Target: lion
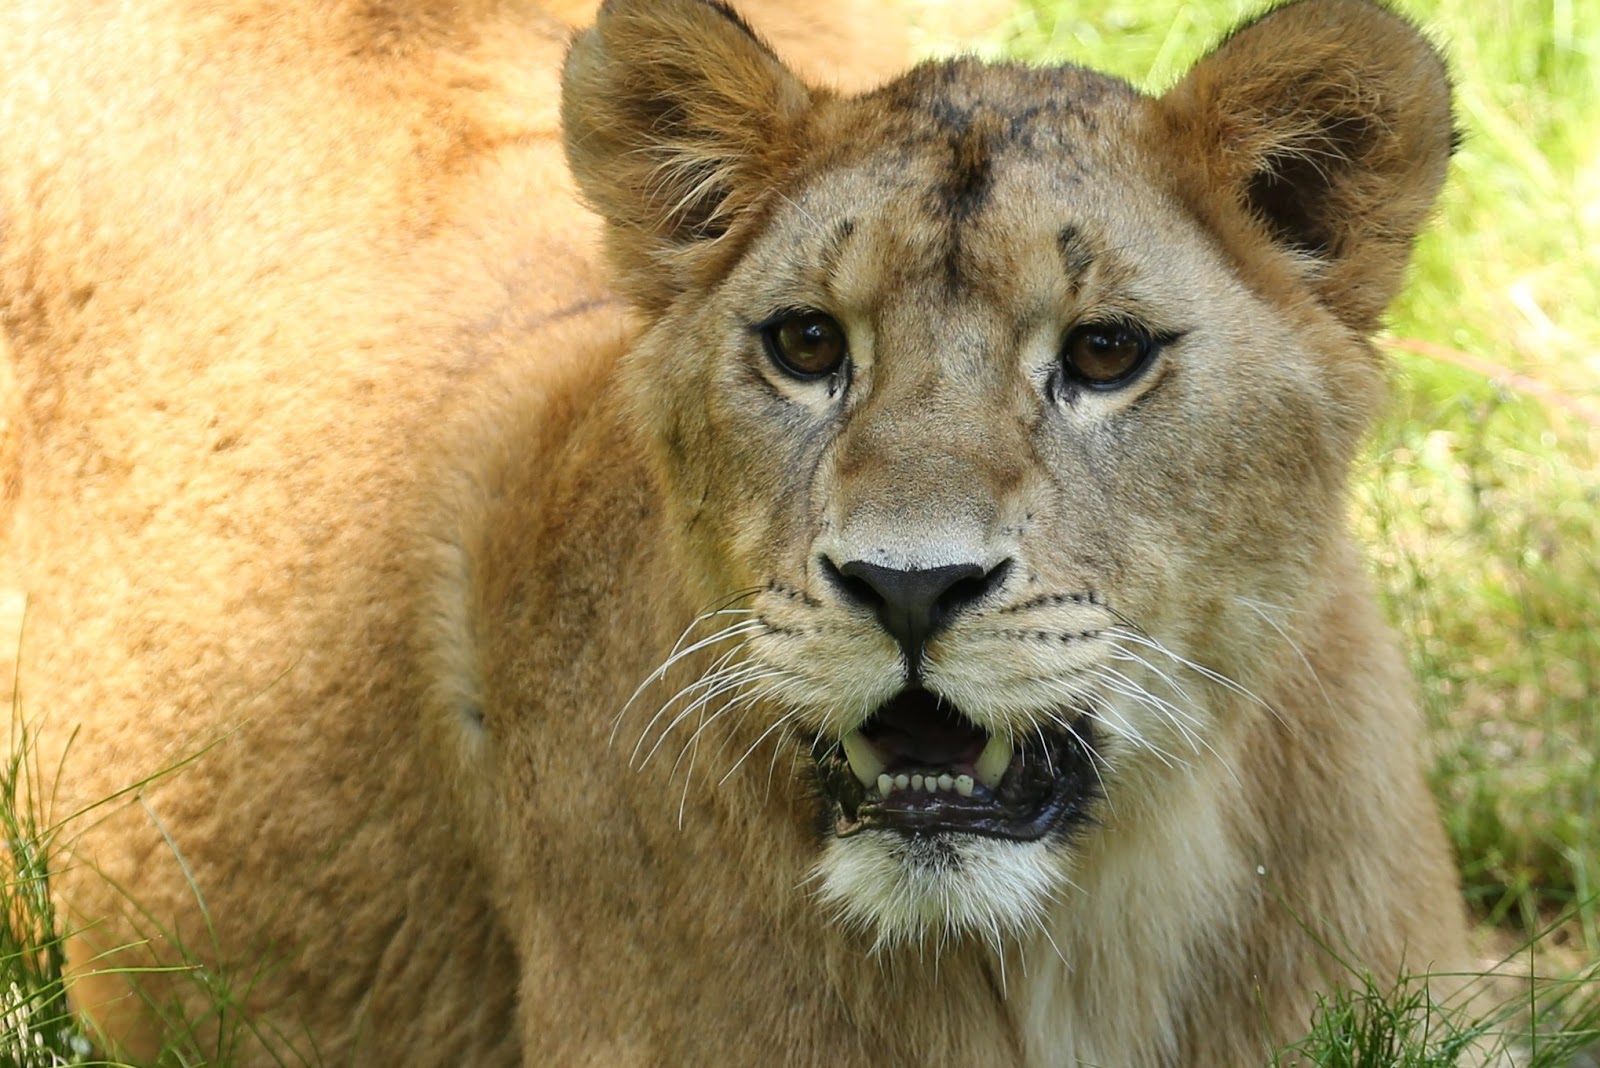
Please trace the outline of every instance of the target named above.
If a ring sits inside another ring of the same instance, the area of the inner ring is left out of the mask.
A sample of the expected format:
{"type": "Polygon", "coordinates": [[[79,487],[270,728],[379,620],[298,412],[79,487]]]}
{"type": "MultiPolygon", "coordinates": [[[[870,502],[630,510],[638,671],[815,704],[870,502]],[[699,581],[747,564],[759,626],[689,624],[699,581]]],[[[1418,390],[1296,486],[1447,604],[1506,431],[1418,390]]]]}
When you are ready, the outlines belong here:
{"type": "Polygon", "coordinates": [[[1385,366],[1371,342],[1444,177],[1454,135],[1445,65],[1417,28],[1370,0],[1298,0],[1247,23],[1156,97],[1088,69],[941,59],[891,76],[898,32],[817,3],[799,62],[779,58],[801,13],[691,0],[608,0],[580,33],[567,9],[431,0],[147,0],[117,6],[25,0],[0,12],[0,296],[13,453],[1,584],[27,593],[16,693],[71,938],[72,997],[109,1051],[142,1058],[175,1041],[240,1065],[1098,1065],[1215,1068],[1260,1062],[1305,1031],[1320,996],[1355,976],[1454,971],[1469,961],[1457,874],[1423,770],[1419,711],[1345,525],[1348,471],[1385,396],[1385,366]]]}

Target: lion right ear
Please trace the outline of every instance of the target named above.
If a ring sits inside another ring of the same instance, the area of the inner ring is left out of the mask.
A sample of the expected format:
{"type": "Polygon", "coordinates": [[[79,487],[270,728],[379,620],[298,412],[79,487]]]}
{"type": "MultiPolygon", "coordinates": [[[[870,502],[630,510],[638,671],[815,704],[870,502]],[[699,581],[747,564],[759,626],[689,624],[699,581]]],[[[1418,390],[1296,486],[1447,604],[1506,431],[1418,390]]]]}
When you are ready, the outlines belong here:
{"type": "Polygon", "coordinates": [[[587,201],[606,219],[606,250],[618,285],[641,309],[658,314],[680,293],[703,282],[725,264],[741,242],[741,223],[755,216],[768,193],[781,182],[794,154],[795,134],[810,107],[811,94],[735,12],[715,0],[610,0],[601,7],[595,26],[575,39],[563,71],[562,117],[568,163],[587,201]]]}
{"type": "Polygon", "coordinates": [[[1372,0],[1296,0],[1244,26],[1201,62],[1161,100],[1171,138],[1164,151],[1185,195],[1225,241],[1252,230],[1290,256],[1319,300],[1355,331],[1369,334],[1397,289],[1417,231],[1431,209],[1444,176],[1453,141],[1449,81],[1441,57],[1422,34],[1404,19],[1372,0]]]}

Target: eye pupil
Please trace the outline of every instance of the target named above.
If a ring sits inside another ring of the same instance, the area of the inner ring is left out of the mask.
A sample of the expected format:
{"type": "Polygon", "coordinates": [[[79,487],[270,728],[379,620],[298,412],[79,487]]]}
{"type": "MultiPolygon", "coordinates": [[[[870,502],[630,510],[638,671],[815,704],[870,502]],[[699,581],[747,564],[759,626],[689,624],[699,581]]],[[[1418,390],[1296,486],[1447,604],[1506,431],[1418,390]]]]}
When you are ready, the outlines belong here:
{"type": "Polygon", "coordinates": [[[844,330],[832,317],[817,311],[784,317],[763,330],[770,354],[783,370],[798,378],[810,379],[832,374],[843,364],[848,348],[844,330]]]}
{"type": "Polygon", "coordinates": [[[1065,371],[1080,382],[1096,386],[1113,385],[1130,376],[1144,364],[1155,347],[1153,341],[1143,332],[1128,326],[1103,324],[1083,324],[1069,333],[1063,348],[1062,358],[1065,371]]]}

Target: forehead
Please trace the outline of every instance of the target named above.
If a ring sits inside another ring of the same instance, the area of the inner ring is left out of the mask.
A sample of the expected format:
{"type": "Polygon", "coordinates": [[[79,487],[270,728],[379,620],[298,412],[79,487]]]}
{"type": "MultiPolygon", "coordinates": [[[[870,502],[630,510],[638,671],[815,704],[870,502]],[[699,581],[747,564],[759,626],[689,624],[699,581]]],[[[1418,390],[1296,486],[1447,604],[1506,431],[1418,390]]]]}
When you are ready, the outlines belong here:
{"type": "Polygon", "coordinates": [[[1021,277],[1038,284],[1053,277],[1068,288],[1088,271],[1127,270],[1157,255],[1163,238],[1188,221],[1148,178],[1142,129],[1148,101],[1123,82],[1083,69],[989,66],[966,60],[924,66],[863,98],[839,102],[817,121],[816,153],[785,204],[777,209],[792,264],[808,264],[830,291],[854,294],[869,292],[974,297],[1013,304],[1021,277]]]}

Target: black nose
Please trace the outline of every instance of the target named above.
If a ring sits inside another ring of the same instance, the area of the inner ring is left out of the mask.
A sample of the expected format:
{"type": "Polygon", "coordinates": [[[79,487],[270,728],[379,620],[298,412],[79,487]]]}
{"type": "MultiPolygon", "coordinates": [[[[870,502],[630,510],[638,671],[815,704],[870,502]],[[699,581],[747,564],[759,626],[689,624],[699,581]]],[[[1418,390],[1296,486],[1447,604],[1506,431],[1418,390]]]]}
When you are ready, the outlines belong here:
{"type": "Polygon", "coordinates": [[[929,638],[945,627],[954,615],[998,586],[1009,568],[1008,560],[989,570],[972,563],[913,570],[894,569],[857,560],[838,565],[824,557],[824,565],[835,584],[848,598],[875,611],[882,626],[900,644],[912,677],[918,676],[923,649],[929,638]]]}

